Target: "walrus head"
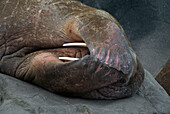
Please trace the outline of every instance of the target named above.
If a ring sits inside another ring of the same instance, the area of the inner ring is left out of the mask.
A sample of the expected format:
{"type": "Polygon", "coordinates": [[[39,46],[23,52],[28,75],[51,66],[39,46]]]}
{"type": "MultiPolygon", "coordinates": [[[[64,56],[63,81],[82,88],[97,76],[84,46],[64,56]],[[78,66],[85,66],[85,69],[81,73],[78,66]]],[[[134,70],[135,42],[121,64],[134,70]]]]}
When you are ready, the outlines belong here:
{"type": "Polygon", "coordinates": [[[114,99],[126,97],[133,95],[138,89],[143,81],[144,73],[143,69],[130,45],[122,28],[118,22],[111,15],[104,11],[91,8],[78,2],[65,0],[63,1],[58,0],[58,2],[47,2],[44,6],[44,2],[39,1],[30,3],[37,7],[29,8],[25,8],[24,12],[19,11],[18,13],[13,12],[12,16],[9,16],[10,19],[4,18],[0,30],[3,30],[4,36],[0,39],[3,43],[0,49],[2,53],[0,55],[1,60],[0,67],[0,71],[26,81],[34,83],[50,91],[64,95],[96,99],[114,99]],[[76,42],[83,43],[83,45],[74,46],[72,45],[68,47],[68,43],[74,43],[76,42]],[[53,5],[55,4],[58,8],[54,10],[53,5]],[[75,8],[69,7],[71,5],[75,5],[75,8]],[[65,59],[65,57],[69,58],[72,60],[65,59]],[[19,19],[20,23],[16,23],[19,19]],[[33,16],[29,14],[36,14],[33,16]]]}

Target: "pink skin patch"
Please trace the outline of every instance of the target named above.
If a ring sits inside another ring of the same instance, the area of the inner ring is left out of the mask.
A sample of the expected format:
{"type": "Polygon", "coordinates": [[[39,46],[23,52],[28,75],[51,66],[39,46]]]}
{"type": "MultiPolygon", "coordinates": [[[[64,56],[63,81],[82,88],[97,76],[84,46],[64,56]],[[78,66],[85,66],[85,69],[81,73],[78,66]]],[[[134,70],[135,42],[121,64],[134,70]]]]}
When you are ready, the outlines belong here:
{"type": "Polygon", "coordinates": [[[104,77],[110,74],[111,70],[109,70],[104,76],[104,77]]]}
{"type": "Polygon", "coordinates": [[[100,55],[102,48],[99,49],[99,54],[98,52],[97,58],[101,57],[100,56],[100,55]]]}
{"type": "Polygon", "coordinates": [[[42,68],[46,68],[43,66],[49,65],[47,64],[51,62],[55,63],[53,62],[62,63],[62,61],[60,60],[54,55],[50,53],[42,53],[40,54],[35,56],[31,63],[31,66],[29,67],[42,68]]]}
{"type": "Polygon", "coordinates": [[[95,53],[95,49],[93,49],[92,52],[95,53]]]}
{"type": "Polygon", "coordinates": [[[116,55],[115,68],[118,68],[118,64],[119,60],[118,54],[116,55]]]}
{"type": "Polygon", "coordinates": [[[41,10],[37,11],[39,12],[39,14],[43,11],[41,10]]]}
{"type": "Polygon", "coordinates": [[[84,26],[78,31],[80,31],[84,30],[86,26],[84,26]]]}
{"type": "Polygon", "coordinates": [[[47,26],[43,25],[41,26],[45,28],[47,26]]]}
{"type": "Polygon", "coordinates": [[[4,17],[4,20],[8,19],[6,18],[8,17],[4,17]]]}
{"type": "Polygon", "coordinates": [[[109,57],[110,53],[110,48],[107,52],[107,57],[106,55],[105,63],[108,64],[109,57]]]}
{"type": "Polygon", "coordinates": [[[95,73],[99,72],[102,68],[101,67],[102,64],[100,64],[95,72],[95,73]]]}
{"type": "Polygon", "coordinates": [[[30,8],[25,9],[28,10],[30,10],[30,8]]]}

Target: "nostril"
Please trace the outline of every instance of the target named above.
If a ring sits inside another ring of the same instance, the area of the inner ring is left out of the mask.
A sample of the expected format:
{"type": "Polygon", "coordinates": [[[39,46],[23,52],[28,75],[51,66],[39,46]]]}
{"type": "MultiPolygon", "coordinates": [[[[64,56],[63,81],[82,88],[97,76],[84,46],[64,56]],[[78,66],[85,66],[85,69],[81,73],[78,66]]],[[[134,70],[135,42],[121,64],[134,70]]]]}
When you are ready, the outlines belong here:
{"type": "Polygon", "coordinates": [[[118,82],[122,84],[127,82],[126,81],[125,79],[124,79],[122,79],[118,82]]]}

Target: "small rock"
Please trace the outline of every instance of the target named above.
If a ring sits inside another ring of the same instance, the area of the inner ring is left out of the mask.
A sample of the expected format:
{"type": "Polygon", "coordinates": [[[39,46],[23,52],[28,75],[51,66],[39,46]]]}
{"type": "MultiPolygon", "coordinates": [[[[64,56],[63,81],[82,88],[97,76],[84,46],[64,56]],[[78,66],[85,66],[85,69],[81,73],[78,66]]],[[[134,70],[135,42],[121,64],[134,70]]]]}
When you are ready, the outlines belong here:
{"type": "Polygon", "coordinates": [[[168,60],[168,62],[166,64],[161,70],[156,77],[156,79],[160,85],[164,88],[169,95],[170,95],[170,60],[168,60]]]}
{"type": "Polygon", "coordinates": [[[2,96],[0,96],[0,106],[2,103],[2,96]]]}

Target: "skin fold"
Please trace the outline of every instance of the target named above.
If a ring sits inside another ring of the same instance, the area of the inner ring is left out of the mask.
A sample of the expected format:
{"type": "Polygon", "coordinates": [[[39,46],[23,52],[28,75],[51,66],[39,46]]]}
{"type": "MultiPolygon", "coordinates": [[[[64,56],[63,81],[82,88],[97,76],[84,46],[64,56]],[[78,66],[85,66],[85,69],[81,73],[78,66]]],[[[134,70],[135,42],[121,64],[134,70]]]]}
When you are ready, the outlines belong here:
{"type": "Polygon", "coordinates": [[[108,13],[104,11],[92,8],[74,0],[49,0],[47,1],[43,0],[0,0],[0,72],[40,86],[54,93],[75,97],[94,99],[117,99],[131,96],[136,93],[144,79],[144,71],[133,50],[130,45],[122,28],[115,18],[114,18],[108,13]],[[72,42],[85,42],[88,47],[63,47],[62,44],[72,42]],[[71,57],[80,58],[79,60],[73,61],[64,61],[59,59],[59,57],[71,57]]]}

